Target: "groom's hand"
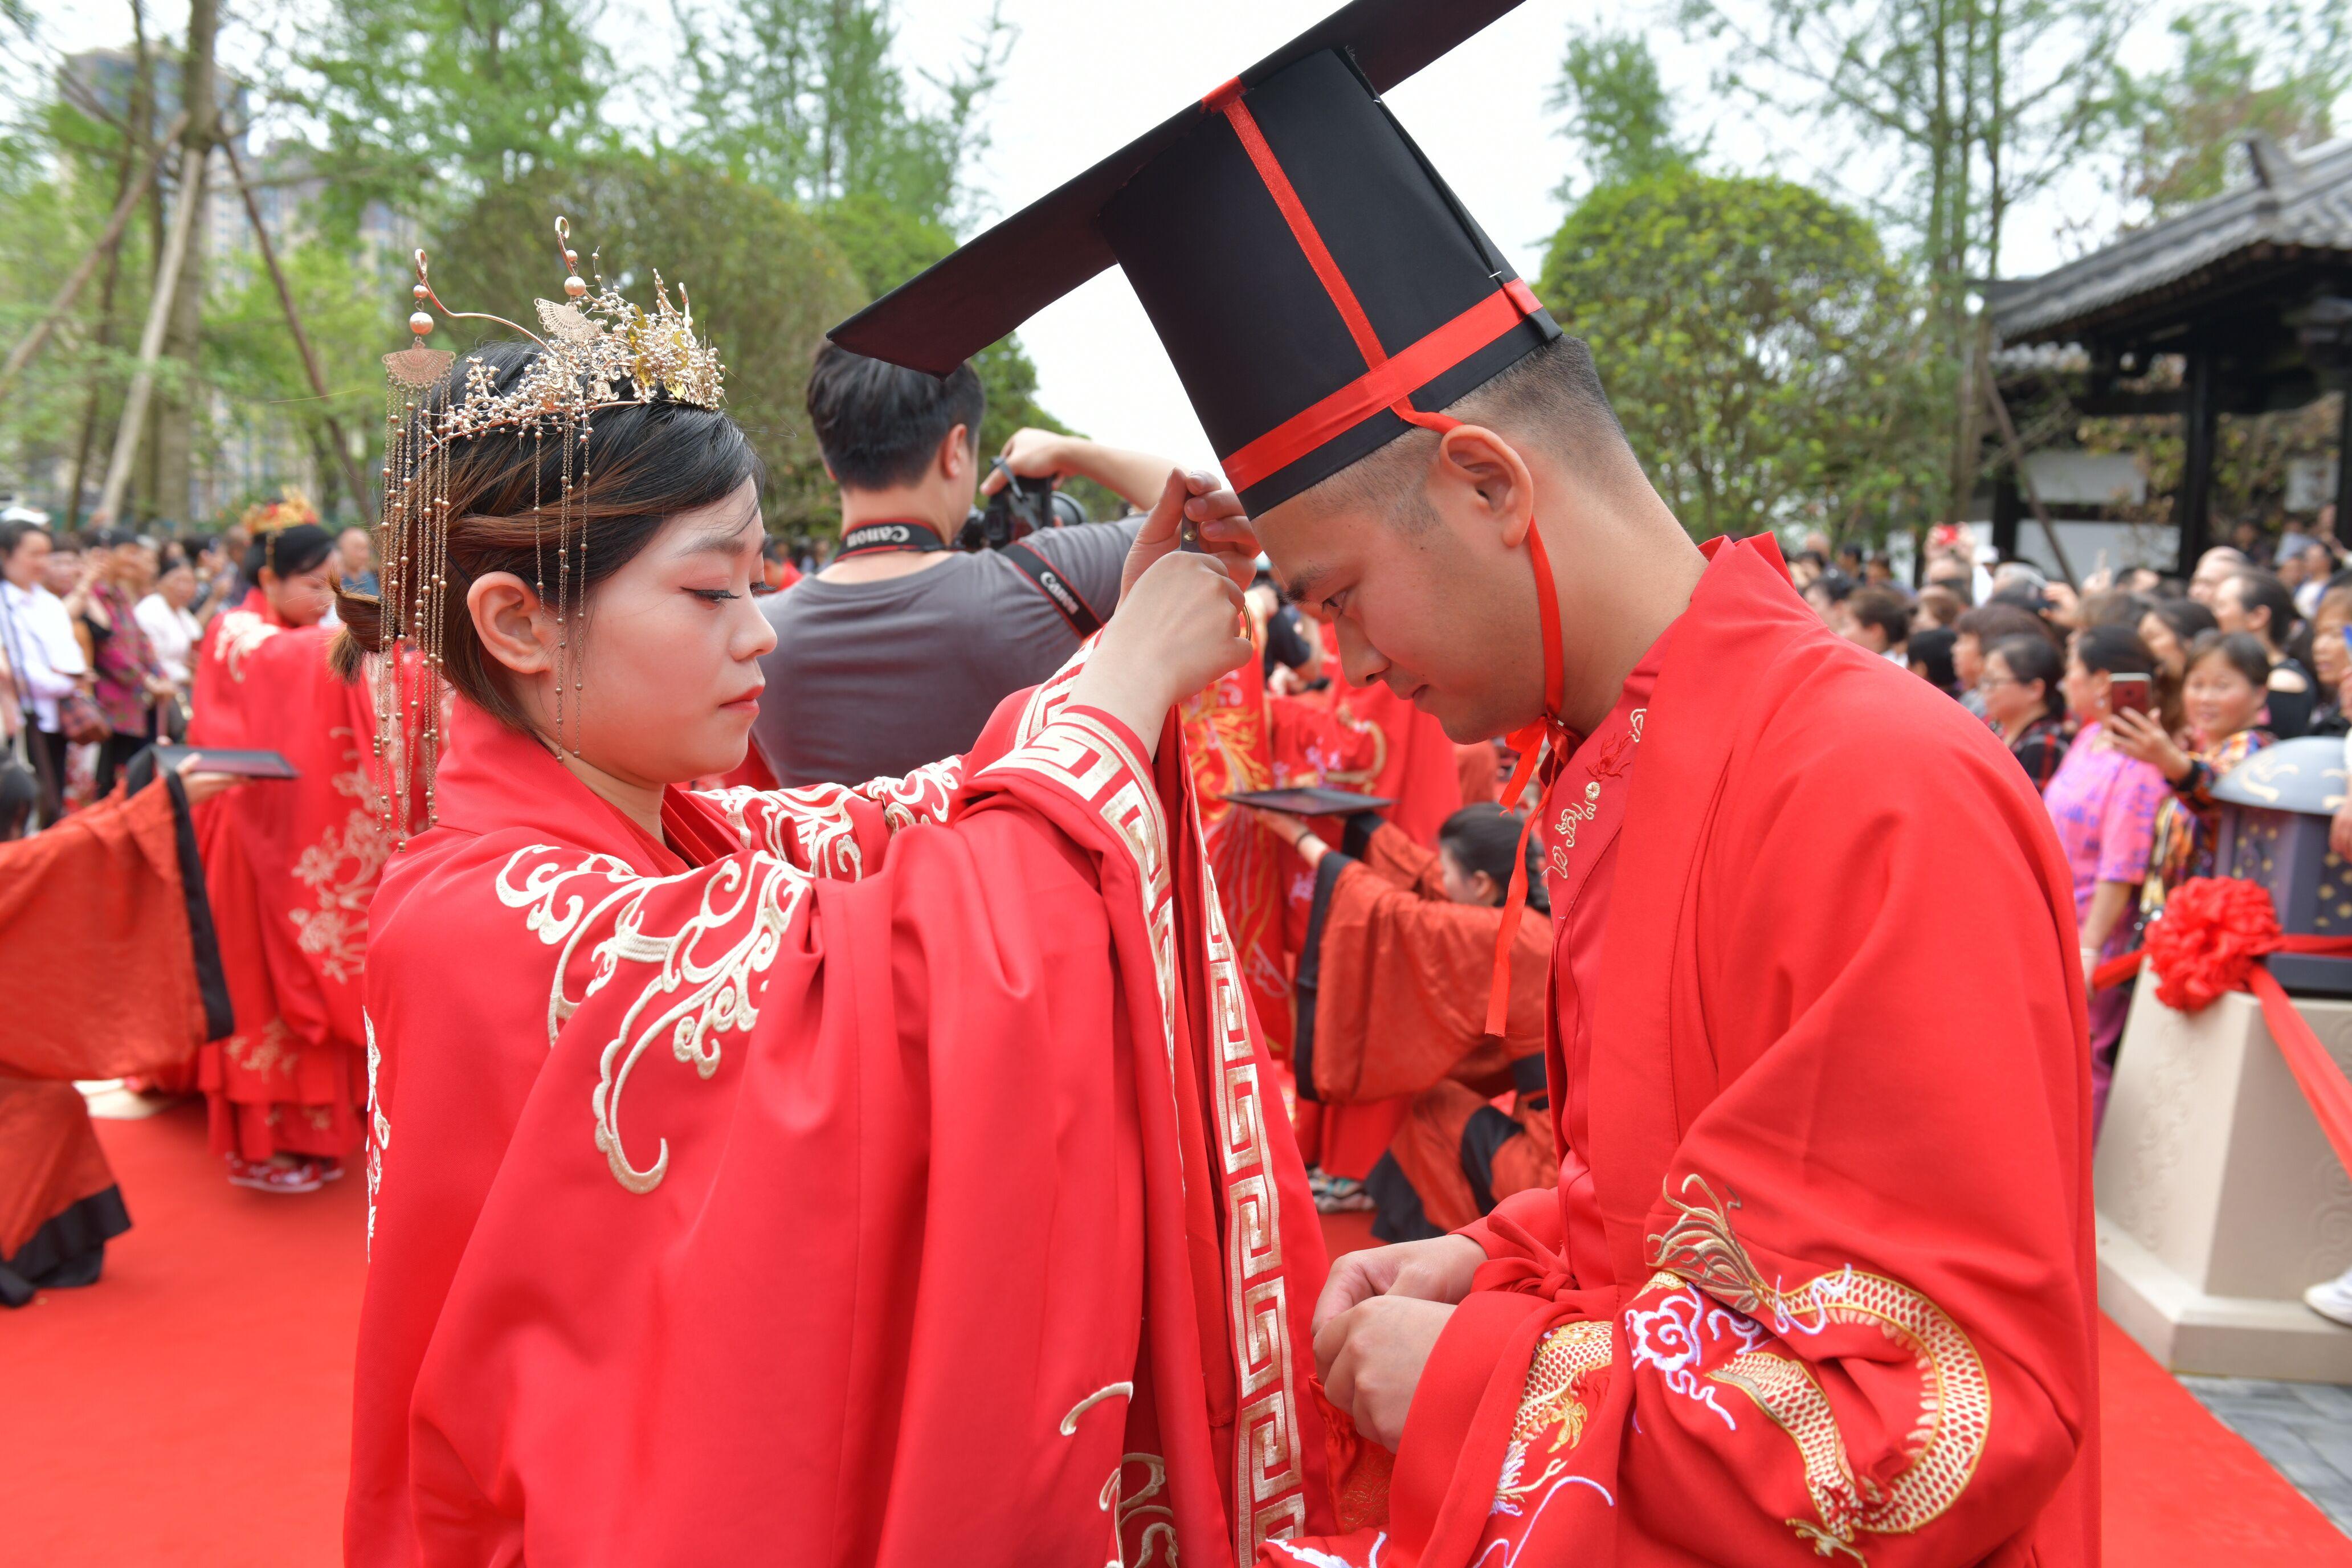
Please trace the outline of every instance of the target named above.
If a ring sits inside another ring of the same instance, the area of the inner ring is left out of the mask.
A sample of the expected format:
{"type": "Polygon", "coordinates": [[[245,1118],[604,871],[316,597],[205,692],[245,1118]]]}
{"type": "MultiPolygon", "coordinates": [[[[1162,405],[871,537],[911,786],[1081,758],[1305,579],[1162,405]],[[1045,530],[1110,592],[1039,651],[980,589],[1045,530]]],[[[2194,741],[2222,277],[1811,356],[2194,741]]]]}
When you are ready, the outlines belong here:
{"type": "Polygon", "coordinates": [[[1348,1414],[1359,1431],[1392,1452],[1399,1447],[1410,1406],[1425,1364],[1455,1309],[1451,1305],[1399,1295],[1383,1295],[1364,1301],[1328,1321],[1315,1337],[1317,1361],[1328,1399],[1348,1414]]]}
{"type": "Polygon", "coordinates": [[[1152,564],[1179,547],[1181,526],[1188,521],[1198,527],[1202,547],[1220,562],[1237,586],[1247,588],[1254,578],[1259,546],[1248,519],[1234,491],[1219,487],[1215,477],[1205,472],[1179,470],[1171,474],[1160,495],[1139,529],[1123,570],[1122,596],[1152,564]]]}

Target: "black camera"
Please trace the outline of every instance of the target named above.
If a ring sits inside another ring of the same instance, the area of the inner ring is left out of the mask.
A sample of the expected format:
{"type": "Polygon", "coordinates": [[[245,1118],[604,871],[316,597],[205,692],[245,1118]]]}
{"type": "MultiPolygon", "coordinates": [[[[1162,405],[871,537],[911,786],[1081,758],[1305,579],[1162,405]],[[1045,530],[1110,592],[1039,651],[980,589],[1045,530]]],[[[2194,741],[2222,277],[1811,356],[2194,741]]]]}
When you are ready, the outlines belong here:
{"type": "Polygon", "coordinates": [[[975,552],[984,550],[1002,550],[1018,539],[1042,530],[1083,525],[1090,521],[1076,500],[1055,488],[1049,479],[1024,481],[1013,475],[1000,457],[992,465],[1004,473],[1005,485],[991,498],[986,510],[973,509],[952,542],[957,549],[975,552]]]}

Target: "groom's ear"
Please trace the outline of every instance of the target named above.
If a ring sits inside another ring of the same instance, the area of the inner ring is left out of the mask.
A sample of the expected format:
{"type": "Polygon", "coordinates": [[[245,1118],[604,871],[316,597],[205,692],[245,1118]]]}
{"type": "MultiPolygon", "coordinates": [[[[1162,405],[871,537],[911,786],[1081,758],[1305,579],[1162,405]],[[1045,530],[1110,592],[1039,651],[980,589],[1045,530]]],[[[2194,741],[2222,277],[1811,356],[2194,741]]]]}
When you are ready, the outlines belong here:
{"type": "Polygon", "coordinates": [[[1456,502],[1466,500],[1498,531],[1500,542],[1507,550],[1522,544],[1534,518],[1534,481],[1526,461],[1511,443],[1487,426],[1465,423],[1444,433],[1433,458],[1428,479],[1433,501],[1442,490],[1452,489],[1456,502]]]}

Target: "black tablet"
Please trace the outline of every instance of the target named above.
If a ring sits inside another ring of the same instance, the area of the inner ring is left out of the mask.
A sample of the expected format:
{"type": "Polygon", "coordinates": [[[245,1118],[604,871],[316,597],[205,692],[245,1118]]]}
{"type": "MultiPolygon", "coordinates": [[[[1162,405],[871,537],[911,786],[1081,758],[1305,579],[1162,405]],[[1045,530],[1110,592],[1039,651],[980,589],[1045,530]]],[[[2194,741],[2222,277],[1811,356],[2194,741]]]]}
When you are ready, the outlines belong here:
{"type": "Polygon", "coordinates": [[[197,771],[247,778],[289,780],[299,777],[296,768],[281,754],[273,751],[196,747],[183,745],[159,745],[154,748],[158,771],[173,772],[192,755],[201,757],[197,771]]]}
{"type": "Polygon", "coordinates": [[[1236,804],[1301,816],[1345,816],[1381,809],[1394,804],[1391,799],[1321,787],[1297,787],[1229,794],[1219,797],[1236,804]]]}

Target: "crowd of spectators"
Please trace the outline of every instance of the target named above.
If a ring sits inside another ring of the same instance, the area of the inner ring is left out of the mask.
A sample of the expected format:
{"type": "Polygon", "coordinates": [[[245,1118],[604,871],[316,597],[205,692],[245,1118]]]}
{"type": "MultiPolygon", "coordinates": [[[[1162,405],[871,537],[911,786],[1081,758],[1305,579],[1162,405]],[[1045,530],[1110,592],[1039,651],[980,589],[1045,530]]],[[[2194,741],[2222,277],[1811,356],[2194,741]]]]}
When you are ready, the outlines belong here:
{"type": "MultiPolygon", "coordinates": [[[[2021,561],[1985,567],[1963,548],[1931,554],[1916,594],[1892,586],[1888,574],[1812,547],[1797,553],[1790,569],[1807,600],[1833,631],[1912,671],[1964,704],[2000,737],[2042,797],[2073,875],[2084,972],[2136,948],[2170,889],[2212,871],[2220,807],[2211,786],[2255,752],[2278,741],[2308,735],[2344,736],[2352,726],[2352,560],[2320,535],[2294,530],[2269,542],[2242,529],[2233,543],[2204,552],[2185,584],[2142,566],[2093,574],[2077,591],[2021,561]]],[[[2132,992],[2120,984],[2093,993],[2090,1002],[2095,1125],[2102,1116],[2132,992]]],[[[2315,1287],[2306,1298],[2316,1310],[2352,1324],[2352,1274],[2315,1287]]],[[[2339,852],[2352,848],[2352,809],[2335,825],[2339,852]]]]}
{"type": "MultiPolygon", "coordinates": [[[[212,618],[247,595],[240,565],[251,538],[243,525],[215,534],[175,535],[167,524],[142,531],[106,527],[64,533],[37,512],[0,513],[0,839],[13,838],[58,821],[69,807],[110,794],[131,759],[149,744],[179,742],[185,734],[198,646],[212,618]]],[[[369,532],[354,527],[340,542],[345,580],[371,591],[374,582],[369,532]]],[[[289,494],[289,500],[254,508],[248,517],[275,517],[283,509],[310,518],[307,503],[289,494]]]]}

